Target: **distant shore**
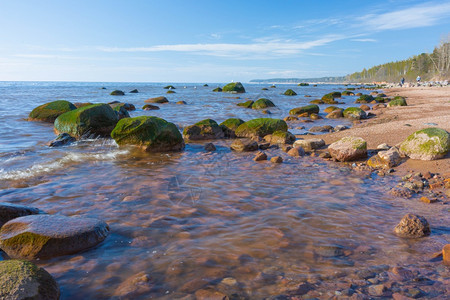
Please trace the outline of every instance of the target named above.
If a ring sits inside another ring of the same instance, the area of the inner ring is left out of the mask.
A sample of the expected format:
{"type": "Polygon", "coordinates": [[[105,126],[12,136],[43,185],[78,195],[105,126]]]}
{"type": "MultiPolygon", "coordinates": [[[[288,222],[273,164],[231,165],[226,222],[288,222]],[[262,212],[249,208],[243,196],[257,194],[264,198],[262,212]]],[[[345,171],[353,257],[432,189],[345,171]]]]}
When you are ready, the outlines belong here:
{"type": "MultiPolygon", "coordinates": [[[[351,129],[339,132],[331,133],[319,136],[328,144],[332,143],[345,136],[356,136],[361,137],[366,140],[369,149],[375,149],[379,144],[386,143],[390,146],[398,144],[405,140],[409,135],[418,130],[429,127],[438,127],[446,130],[450,132],[450,86],[442,87],[413,87],[393,88],[385,89],[384,92],[388,97],[400,95],[406,97],[408,106],[402,107],[387,108],[371,111],[376,117],[361,121],[361,123],[355,124],[351,129]]],[[[443,159],[428,161],[422,161],[409,159],[399,166],[395,168],[397,173],[401,175],[408,172],[416,172],[447,173],[450,171],[450,156],[448,155],[443,159]]]]}

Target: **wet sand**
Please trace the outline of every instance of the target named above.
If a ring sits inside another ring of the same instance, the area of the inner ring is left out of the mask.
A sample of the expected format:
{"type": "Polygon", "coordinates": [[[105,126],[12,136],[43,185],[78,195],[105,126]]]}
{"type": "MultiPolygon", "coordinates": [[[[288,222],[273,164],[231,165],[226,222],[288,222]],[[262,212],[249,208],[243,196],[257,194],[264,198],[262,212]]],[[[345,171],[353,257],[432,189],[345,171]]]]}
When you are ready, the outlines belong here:
{"type": "MultiPolygon", "coordinates": [[[[319,136],[329,144],[334,142],[345,136],[356,136],[361,137],[367,141],[368,149],[375,149],[379,144],[386,143],[391,146],[398,144],[405,140],[409,135],[418,130],[429,127],[438,127],[446,130],[450,132],[450,86],[445,87],[419,87],[386,89],[384,92],[388,97],[393,97],[398,95],[406,97],[408,106],[400,107],[387,108],[376,110],[369,110],[377,116],[355,124],[351,129],[339,132],[326,134],[319,136]]],[[[446,173],[450,172],[450,154],[443,159],[432,161],[422,161],[409,159],[395,169],[399,176],[410,171],[417,172],[446,173]]],[[[307,140],[308,137],[301,136],[307,140]]]]}

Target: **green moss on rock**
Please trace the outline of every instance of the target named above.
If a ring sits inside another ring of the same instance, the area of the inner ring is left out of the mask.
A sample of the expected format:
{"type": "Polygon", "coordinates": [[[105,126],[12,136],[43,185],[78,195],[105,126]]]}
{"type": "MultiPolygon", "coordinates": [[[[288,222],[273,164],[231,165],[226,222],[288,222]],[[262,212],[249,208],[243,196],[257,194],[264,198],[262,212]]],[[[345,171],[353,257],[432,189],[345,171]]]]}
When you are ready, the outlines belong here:
{"type": "Polygon", "coordinates": [[[275,107],[275,104],[271,101],[268,99],[264,98],[260,98],[251,105],[252,109],[262,109],[270,107],[275,107]]]}
{"type": "Polygon", "coordinates": [[[409,157],[413,159],[426,160],[433,160],[438,159],[443,157],[447,154],[450,149],[450,134],[446,130],[438,128],[427,128],[415,132],[409,136],[405,141],[401,143],[400,148],[400,152],[409,157]]]}
{"type": "Polygon", "coordinates": [[[222,88],[220,87],[218,87],[212,90],[214,92],[222,92],[222,88]]]}
{"type": "Polygon", "coordinates": [[[115,96],[117,95],[122,96],[126,94],[122,91],[120,90],[119,90],[115,90],[111,92],[110,95],[114,95],[115,96]]]}
{"type": "Polygon", "coordinates": [[[309,83],[299,83],[298,86],[309,86],[309,83]]]}
{"type": "Polygon", "coordinates": [[[316,100],[312,100],[308,103],[315,104],[325,104],[323,103],[325,102],[320,99],[314,99],[316,100]]]}
{"type": "Polygon", "coordinates": [[[177,89],[172,85],[168,85],[163,88],[165,89],[177,89]]]}
{"type": "Polygon", "coordinates": [[[239,82],[233,82],[224,86],[222,89],[223,92],[236,93],[245,93],[245,89],[243,85],[239,82]]]}
{"type": "Polygon", "coordinates": [[[246,122],[242,124],[236,129],[235,133],[237,137],[263,137],[276,131],[282,131],[287,132],[288,127],[285,121],[279,119],[263,118],[258,118],[246,122]]]}
{"type": "Polygon", "coordinates": [[[361,103],[366,104],[364,103],[369,103],[374,100],[374,97],[371,95],[364,94],[360,96],[355,102],[356,103],[361,103]]]}
{"type": "Polygon", "coordinates": [[[237,118],[230,118],[226,120],[219,125],[222,129],[224,133],[225,137],[229,138],[233,138],[237,136],[235,136],[235,130],[242,124],[246,122],[241,119],[237,118]]]}
{"type": "Polygon", "coordinates": [[[149,103],[158,103],[160,104],[167,103],[169,102],[167,98],[163,96],[159,96],[159,97],[150,98],[144,101],[144,102],[149,103]]]}
{"type": "Polygon", "coordinates": [[[184,149],[184,142],[181,134],[175,124],[169,122],[160,118],[152,116],[139,116],[141,117],[129,118],[120,120],[114,129],[111,133],[111,137],[120,145],[136,145],[148,152],[155,152],[178,151],[184,149]]]}
{"type": "Polygon", "coordinates": [[[395,97],[398,99],[391,100],[388,104],[388,107],[399,106],[407,106],[407,102],[406,102],[405,98],[402,97],[400,98],[395,97]]]}
{"type": "Polygon", "coordinates": [[[29,120],[34,121],[54,122],[58,116],[69,111],[76,109],[76,106],[70,102],[65,100],[59,100],[51,102],[39,106],[32,110],[29,116],[29,120]]]}
{"type": "Polygon", "coordinates": [[[254,101],[250,100],[243,102],[237,104],[237,106],[243,107],[246,108],[252,108],[252,106],[254,103],[254,101]]]}
{"type": "Polygon", "coordinates": [[[314,113],[318,114],[320,110],[318,105],[312,104],[310,105],[304,106],[292,109],[289,112],[290,115],[297,115],[305,113],[308,113],[308,115],[314,113]]]}
{"type": "Polygon", "coordinates": [[[224,133],[221,127],[217,123],[217,122],[211,119],[206,119],[185,128],[183,132],[185,139],[190,140],[200,140],[215,139],[219,139],[224,137],[224,133]]]}
{"type": "Polygon", "coordinates": [[[343,113],[343,116],[350,119],[355,120],[365,119],[367,116],[366,112],[360,108],[356,107],[350,107],[346,109],[345,109],[343,113]]]}
{"type": "Polygon", "coordinates": [[[284,94],[284,95],[289,96],[293,96],[297,95],[297,93],[291,89],[289,89],[285,91],[284,94]]]}

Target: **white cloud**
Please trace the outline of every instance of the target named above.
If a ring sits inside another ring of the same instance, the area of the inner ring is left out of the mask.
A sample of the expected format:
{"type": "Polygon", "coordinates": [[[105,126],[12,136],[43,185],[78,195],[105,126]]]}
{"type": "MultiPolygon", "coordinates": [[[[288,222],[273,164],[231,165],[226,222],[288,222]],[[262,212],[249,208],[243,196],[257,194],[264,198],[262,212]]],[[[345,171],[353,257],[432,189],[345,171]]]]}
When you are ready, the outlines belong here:
{"type": "Polygon", "coordinates": [[[362,42],[377,42],[377,40],[368,38],[364,38],[366,39],[351,39],[351,41],[362,42]]]}
{"type": "Polygon", "coordinates": [[[400,10],[377,15],[373,14],[366,15],[358,19],[364,22],[362,25],[368,26],[368,29],[377,30],[408,29],[436,25],[441,19],[450,17],[450,4],[449,2],[441,4],[433,3],[427,3],[400,10]]]}

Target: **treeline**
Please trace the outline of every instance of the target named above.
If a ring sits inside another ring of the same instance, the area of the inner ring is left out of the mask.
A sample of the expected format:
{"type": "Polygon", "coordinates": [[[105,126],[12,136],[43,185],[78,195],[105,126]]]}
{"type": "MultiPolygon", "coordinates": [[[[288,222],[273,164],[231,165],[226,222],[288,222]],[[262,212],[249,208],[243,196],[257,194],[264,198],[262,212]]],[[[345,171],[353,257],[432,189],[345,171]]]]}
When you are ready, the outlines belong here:
{"type": "Polygon", "coordinates": [[[392,62],[372,67],[372,68],[351,74],[346,76],[345,81],[350,82],[398,82],[403,76],[408,81],[414,81],[419,74],[423,81],[437,81],[450,79],[450,42],[448,38],[447,41],[443,42],[430,53],[423,53],[402,61],[392,62]]]}

